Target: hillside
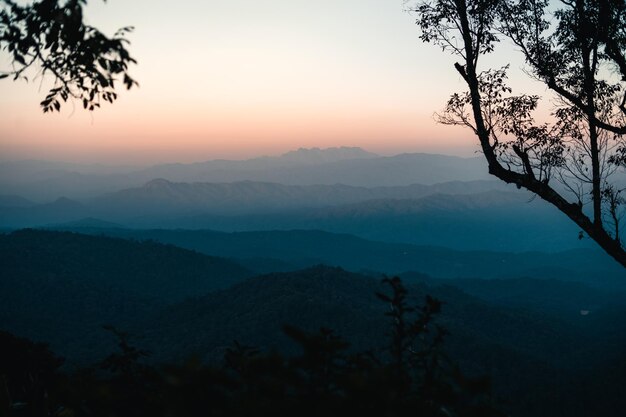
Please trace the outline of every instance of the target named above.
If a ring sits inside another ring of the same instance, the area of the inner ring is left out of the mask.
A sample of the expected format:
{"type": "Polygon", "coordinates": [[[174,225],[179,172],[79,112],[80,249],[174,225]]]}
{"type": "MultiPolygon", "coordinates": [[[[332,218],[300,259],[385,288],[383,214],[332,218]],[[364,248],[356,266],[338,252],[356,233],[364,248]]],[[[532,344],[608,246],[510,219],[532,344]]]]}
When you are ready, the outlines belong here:
{"type": "MultiPolygon", "coordinates": [[[[331,233],[315,230],[270,231],[227,233],[205,230],[158,230],[98,229],[76,229],[86,233],[102,234],[143,240],[152,239],[212,255],[251,261],[251,265],[263,260],[284,270],[314,265],[320,263],[339,266],[353,271],[370,270],[393,274],[409,271],[416,271],[442,278],[510,278],[521,277],[550,278],[585,282],[591,285],[621,288],[626,288],[622,268],[601,251],[589,249],[574,250],[555,253],[527,252],[516,253],[499,251],[460,251],[440,247],[382,242],[363,239],[352,235],[331,233]],[[279,261],[271,263],[269,259],[279,261]]],[[[269,270],[263,266],[262,271],[269,270]]]]}
{"type": "Polygon", "coordinates": [[[99,236],[91,236],[72,233],[35,230],[22,230],[0,236],[0,269],[3,273],[5,284],[10,280],[61,278],[82,283],[94,283],[149,299],[173,302],[228,286],[235,282],[251,275],[249,271],[230,261],[155,242],[142,242],[99,236]]]}
{"type": "Polygon", "coordinates": [[[0,318],[1,328],[27,337],[50,342],[57,353],[71,354],[70,362],[89,362],[97,359],[114,348],[113,339],[102,330],[101,325],[111,324],[125,328],[166,305],[213,290],[226,287],[250,275],[249,271],[229,261],[154,242],[141,242],[69,233],[24,230],[0,236],[0,318]]]}
{"type": "MultiPolygon", "coordinates": [[[[548,279],[517,278],[509,279],[477,279],[467,278],[463,279],[441,280],[431,278],[426,280],[431,285],[447,285],[455,287],[471,295],[495,305],[541,312],[576,322],[594,320],[605,313],[610,306],[623,304],[626,299],[626,291],[616,291],[598,287],[594,287],[578,282],[567,282],[552,278],[548,279]]],[[[406,273],[399,275],[407,282],[424,282],[424,276],[420,274],[406,273]]]]}
{"type": "MultiPolygon", "coordinates": [[[[322,265],[302,270],[251,277],[251,273],[233,262],[150,241],[140,242],[116,238],[61,232],[25,230],[0,236],[0,271],[0,322],[3,330],[52,344],[53,350],[68,357],[68,365],[91,363],[112,351],[114,338],[100,328],[108,323],[132,334],[132,344],[152,351],[151,362],[169,362],[196,354],[210,361],[220,360],[225,348],[235,342],[294,353],[295,346],[281,333],[282,324],[290,324],[313,331],[324,325],[350,341],[354,349],[381,349],[388,337],[387,306],[374,295],[378,291],[387,291],[377,278],[322,265]]],[[[439,280],[416,274],[405,276],[412,303],[419,305],[427,293],[445,302],[438,322],[450,332],[445,345],[450,357],[471,375],[487,373],[493,377],[498,399],[517,416],[584,416],[586,411],[600,409],[590,400],[601,394],[614,396],[625,380],[617,371],[604,373],[612,382],[607,388],[599,374],[619,363],[626,335],[620,325],[625,305],[617,294],[566,282],[509,280],[439,280]],[[571,314],[581,301],[596,303],[589,315],[571,314]],[[569,398],[566,407],[554,404],[554,397],[569,398]]],[[[361,259],[373,261],[374,251],[383,251],[381,259],[406,247],[399,245],[381,246],[349,236],[334,236],[319,232],[296,232],[272,234],[252,234],[257,245],[246,249],[257,256],[279,250],[272,241],[278,236],[285,254],[336,254],[356,261],[361,250],[361,259]]],[[[446,256],[455,256],[455,252],[436,248],[414,248],[423,252],[417,259],[437,259],[443,266],[446,256]]],[[[544,257],[568,259],[575,267],[589,261],[591,254],[568,253],[544,257]]],[[[228,235],[213,233],[223,249],[233,250],[238,241],[228,235]]],[[[477,251],[466,256],[465,261],[486,262],[477,251]]],[[[496,254],[511,263],[520,255],[496,254]]]]}
{"type": "MultiPolygon", "coordinates": [[[[242,344],[294,353],[295,345],[279,331],[282,324],[288,323],[313,332],[322,327],[329,327],[348,340],[355,350],[369,348],[375,351],[388,343],[388,319],[384,316],[387,306],[375,297],[374,292],[387,290],[376,280],[339,269],[319,266],[306,270],[256,277],[219,292],[184,302],[161,311],[154,320],[152,330],[144,335],[145,345],[166,350],[176,357],[183,358],[191,352],[210,360],[217,360],[235,340],[242,344]]],[[[585,402],[605,387],[600,383],[585,383],[581,375],[586,375],[589,366],[606,366],[602,358],[614,351],[605,346],[600,352],[593,350],[593,361],[588,356],[591,336],[586,335],[586,330],[542,314],[491,305],[450,287],[427,286],[418,284],[408,286],[411,303],[420,304],[427,293],[445,301],[443,312],[437,321],[449,331],[446,341],[446,349],[452,359],[461,363],[462,369],[471,374],[487,374],[492,375],[497,398],[517,415],[550,416],[566,410],[574,416],[601,408],[585,402]],[[568,395],[569,404],[555,404],[553,398],[568,395]],[[566,386],[558,383],[563,379],[570,381],[566,386]],[[570,398],[575,391],[580,397],[570,398]],[[582,386],[589,391],[581,393],[582,386]]]]}
{"type": "MultiPolygon", "coordinates": [[[[243,281],[229,288],[168,307],[158,315],[147,338],[172,341],[172,351],[182,355],[194,352],[216,358],[220,357],[219,349],[234,340],[250,345],[268,348],[279,346],[284,350],[287,340],[281,337],[280,326],[287,324],[314,331],[321,327],[331,327],[352,342],[358,349],[367,348],[377,349],[384,345],[387,318],[383,315],[387,306],[376,297],[376,292],[387,292],[380,280],[336,268],[320,265],[306,269],[290,272],[268,274],[243,281]],[[182,322],[186,323],[185,327],[178,326],[182,322]]],[[[440,321],[457,337],[472,337],[506,345],[542,360],[553,359],[566,353],[559,348],[572,335],[564,322],[529,313],[492,307],[453,288],[442,286],[427,286],[421,283],[409,284],[413,303],[419,303],[427,293],[443,300],[448,304],[440,321]],[[557,335],[553,330],[547,331],[544,326],[567,329],[557,335]],[[537,349],[536,343],[542,344],[542,349],[537,349]]]]}

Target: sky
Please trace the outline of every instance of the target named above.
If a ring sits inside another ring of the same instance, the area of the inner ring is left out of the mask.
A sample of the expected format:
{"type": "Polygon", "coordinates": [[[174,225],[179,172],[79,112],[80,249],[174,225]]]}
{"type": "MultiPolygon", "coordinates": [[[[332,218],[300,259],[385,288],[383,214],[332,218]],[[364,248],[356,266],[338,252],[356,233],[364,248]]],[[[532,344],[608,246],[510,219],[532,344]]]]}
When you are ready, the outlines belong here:
{"type": "MultiPolygon", "coordinates": [[[[454,58],[436,47],[421,43],[414,16],[407,12],[403,0],[179,0],[175,3],[158,0],[92,0],[85,11],[87,21],[110,35],[119,27],[132,25],[130,52],[139,62],[131,71],[141,88],[121,93],[118,101],[92,113],[83,110],[79,103],[66,105],[60,113],[42,114],[38,104],[46,94],[50,79],[27,83],[0,80],[0,159],[42,159],[87,162],[134,164],[199,161],[220,158],[241,159],[262,155],[274,155],[302,147],[359,146],[376,153],[429,152],[470,156],[477,150],[477,141],[468,130],[436,124],[433,113],[442,109],[450,93],[463,90],[463,82],[453,68],[454,58]]],[[[502,66],[509,60],[506,54],[499,58],[502,66]]],[[[9,64],[5,56],[0,70],[9,64]]]]}

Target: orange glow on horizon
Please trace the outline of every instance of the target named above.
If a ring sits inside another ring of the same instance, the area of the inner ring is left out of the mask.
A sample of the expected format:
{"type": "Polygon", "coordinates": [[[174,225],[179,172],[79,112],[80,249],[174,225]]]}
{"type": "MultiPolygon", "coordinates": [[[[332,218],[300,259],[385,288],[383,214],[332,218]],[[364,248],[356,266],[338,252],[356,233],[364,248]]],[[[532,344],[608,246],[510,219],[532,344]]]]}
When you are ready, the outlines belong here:
{"type": "Polygon", "coordinates": [[[141,88],[129,92],[121,91],[119,101],[90,114],[76,104],[66,104],[61,114],[42,114],[38,106],[51,80],[28,83],[0,80],[0,159],[46,159],[127,163],[188,162],[219,158],[240,159],[262,155],[274,155],[302,147],[359,146],[376,153],[431,152],[470,156],[476,148],[474,136],[466,129],[437,125],[432,114],[442,108],[451,93],[463,90],[463,84],[453,67],[454,58],[434,47],[420,43],[412,15],[404,12],[401,4],[385,0],[330,2],[271,0],[262,3],[245,0],[182,0],[177,8],[161,2],[111,0],[105,4],[91,3],[86,10],[89,22],[109,32],[128,24],[138,28],[131,36],[131,51],[139,63],[132,71],[141,88]]]}

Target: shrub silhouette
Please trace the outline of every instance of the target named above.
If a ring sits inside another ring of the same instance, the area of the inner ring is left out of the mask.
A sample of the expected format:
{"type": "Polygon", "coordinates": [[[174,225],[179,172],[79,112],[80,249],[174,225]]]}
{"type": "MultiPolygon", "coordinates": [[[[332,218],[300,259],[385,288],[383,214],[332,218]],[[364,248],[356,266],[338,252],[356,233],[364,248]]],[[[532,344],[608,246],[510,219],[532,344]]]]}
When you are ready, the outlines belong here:
{"type": "Polygon", "coordinates": [[[50,352],[44,344],[34,343],[26,339],[17,337],[9,333],[0,331],[0,389],[0,416],[12,415],[31,416],[41,416],[48,415],[49,404],[47,400],[49,388],[57,383],[57,371],[64,361],[50,352]]]}
{"type": "MultiPolygon", "coordinates": [[[[49,396],[47,409],[31,407],[33,416],[56,415],[87,416],[191,416],[200,415],[229,416],[338,416],[351,415],[374,416],[502,416],[492,405],[488,394],[489,384],[485,379],[468,379],[447,359],[442,350],[445,331],[433,322],[442,304],[429,296],[420,308],[409,305],[406,291],[399,278],[386,278],[384,282],[390,287],[390,294],[379,293],[378,297],[389,305],[388,315],[391,320],[389,347],[380,351],[350,352],[347,343],[331,330],[323,328],[313,334],[288,325],[282,329],[300,348],[301,354],[288,356],[275,351],[265,352],[236,342],[226,352],[221,365],[207,365],[196,359],[191,359],[185,363],[156,368],[142,363],[147,353],[131,346],[125,333],[109,327],[118,339],[120,352],[111,355],[95,367],[64,375],[54,374],[59,365],[47,350],[36,351],[52,365],[34,368],[43,375],[52,373],[55,377],[42,379],[48,386],[36,392],[41,398],[30,400],[34,404],[49,396]]],[[[9,362],[19,367],[18,374],[28,368],[30,361],[8,361],[0,370],[0,374],[5,374],[9,362]]],[[[19,410],[4,407],[8,415],[22,415],[19,410]]],[[[11,376],[9,389],[15,392],[16,379],[11,376]]]]}

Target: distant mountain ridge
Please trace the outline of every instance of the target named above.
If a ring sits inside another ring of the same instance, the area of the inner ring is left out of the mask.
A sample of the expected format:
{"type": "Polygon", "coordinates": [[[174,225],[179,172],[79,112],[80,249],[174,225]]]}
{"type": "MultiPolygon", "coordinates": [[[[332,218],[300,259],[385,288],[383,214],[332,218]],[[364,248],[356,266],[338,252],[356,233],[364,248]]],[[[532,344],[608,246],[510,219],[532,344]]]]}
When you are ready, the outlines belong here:
{"type": "Polygon", "coordinates": [[[39,204],[5,206],[5,207],[0,206],[0,224],[5,226],[15,224],[26,226],[28,225],[33,226],[33,221],[40,225],[51,223],[66,222],[75,220],[82,217],[87,217],[90,210],[88,207],[76,201],[63,197],[61,197],[49,203],[39,204]]]}
{"type": "Polygon", "coordinates": [[[29,207],[35,205],[36,203],[17,195],[0,195],[0,207],[29,207]]]}
{"type": "Polygon", "coordinates": [[[430,185],[443,182],[482,180],[489,179],[485,163],[479,158],[464,158],[442,155],[418,153],[392,156],[379,156],[356,147],[342,147],[322,149],[315,148],[292,151],[276,157],[262,157],[245,160],[213,160],[188,164],[176,163],[156,165],[148,168],[110,167],[57,163],[42,161],[0,162],[0,194],[16,194],[35,201],[46,201],[65,195],[73,199],[91,197],[125,188],[136,187],[156,178],[163,178],[172,182],[226,182],[251,181],[283,183],[288,185],[343,184],[357,186],[403,186],[415,183],[430,185]]]}
{"type": "Polygon", "coordinates": [[[246,181],[231,183],[176,183],[161,178],[150,181],[141,187],[128,189],[107,195],[91,201],[91,207],[122,213],[131,213],[138,210],[142,213],[159,212],[166,212],[171,216],[175,210],[181,210],[187,213],[232,214],[261,212],[269,210],[304,209],[361,203],[372,200],[391,199],[418,199],[430,196],[457,193],[461,195],[476,193],[490,192],[490,198],[478,197],[474,200],[497,202],[499,197],[507,202],[528,200],[529,195],[495,181],[454,182],[431,185],[414,184],[406,186],[366,188],[341,184],[327,185],[287,185],[274,183],[246,181]]]}
{"type": "Polygon", "coordinates": [[[0,228],[13,228],[67,225],[89,218],[129,227],[203,229],[234,231],[309,229],[352,234],[375,240],[437,245],[462,249],[471,248],[520,251],[536,249],[552,251],[591,246],[591,241],[577,239],[579,231],[574,224],[543,201],[489,176],[484,162],[481,157],[467,158],[418,153],[381,157],[357,147],[299,149],[274,157],[263,157],[240,161],[215,160],[189,164],[165,164],[142,169],[135,169],[28,161],[23,163],[0,163],[0,207],[0,228]]]}
{"type": "Polygon", "coordinates": [[[83,228],[96,229],[120,229],[125,227],[120,224],[101,220],[96,218],[90,217],[87,217],[74,220],[63,223],[52,224],[43,226],[53,229],[57,228],[72,229],[79,229],[83,228]]]}
{"type": "Polygon", "coordinates": [[[300,148],[296,150],[287,152],[276,158],[286,161],[308,164],[319,164],[335,162],[351,159],[363,159],[380,157],[380,155],[366,151],[359,147],[351,147],[341,146],[343,147],[320,148],[316,147],[312,148],[300,148]]]}
{"type": "Polygon", "coordinates": [[[564,280],[585,282],[594,285],[626,289],[622,267],[600,250],[582,249],[555,253],[529,252],[516,253],[509,251],[460,251],[442,247],[373,241],[346,234],[331,233],[318,230],[265,231],[226,233],[208,230],[150,230],[83,228],[79,232],[141,240],[153,240],[210,255],[233,259],[274,259],[284,263],[283,270],[300,268],[318,264],[334,265],[354,271],[367,270],[390,274],[395,274],[407,271],[417,271],[438,278],[509,278],[530,277],[540,279],[558,278],[564,280]]]}
{"type": "MultiPolygon", "coordinates": [[[[541,200],[535,199],[527,192],[497,181],[459,181],[430,185],[417,184],[391,187],[359,187],[340,184],[303,186],[248,181],[233,183],[177,183],[162,179],[154,179],[140,187],[123,190],[79,203],[63,197],[52,203],[27,207],[0,207],[0,227],[14,228],[50,226],[79,227],[83,219],[97,219],[102,228],[115,227],[206,229],[233,231],[310,229],[351,234],[374,240],[445,246],[458,249],[523,250],[558,250],[590,246],[589,242],[577,240],[578,231],[574,225],[541,200]]],[[[83,222],[83,227],[89,227],[92,222],[83,222]]]]}
{"type": "Polygon", "coordinates": [[[527,201],[531,197],[525,193],[491,190],[478,192],[474,194],[454,194],[436,193],[413,199],[408,198],[404,199],[381,198],[320,209],[314,212],[313,216],[334,217],[357,217],[418,214],[423,212],[432,211],[462,212],[466,210],[479,210],[485,208],[514,205],[527,201]]]}
{"type": "MultiPolygon", "coordinates": [[[[482,200],[484,205],[501,203],[521,202],[528,198],[527,194],[495,181],[451,182],[432,185],[413,184],[408,186],[384,187],[359,187],[340,184],[328,185],[289,185],[252,181],[229,183],[179,183],[160,178],[152,180],[140,187],[127,189],[88,200],[81,203],[62,197],[50,203],[26,205],[26,200],[15,197],[6,198],[5,206],[0,205],[0,225],[17,224],[23,226],[41,225],[52,222],[65,222],[87,217],[96,217],[104,220],[123,223],[125,219],[153,214],[161,214],[171,219],[181,215],[202,214],[236,214],[299,209],[308,209],[368,202],[372,200],[412,200],[437,195],[443,205],[453,206],[454,202],[444,203],[444,199],[455,200],[454,195],[467,195],[476,194],[475,200],[482,200]],[[489,198],[485,199],[481,194],[489,192],[489,198]]],[[[432,206],[437,208],[437,203],[433,201],[432,206]]]]}
{"type": "Polygon", "coordinates": [[[356,158],[333,158],[326,154],[321,157],[311,150],[305,151],[301,150],[283,157],[270,157],[256,158],[244,161],[212,161],[190,164],[174,164],[157,166],[138,172],[136,176],[146,181],[155,178],[164,178],[171,181],[186,182],[233,182],[249,180],[281,183],[291,185],[326,185],[339,183],[356,186],[393,186],[417,183],[429,185],[444,182],[461,180],[466,181],[490,179],[484,161],[479,158],[465,158],[441,155],[419,153],[390,156],[363,156],[356,158]],[[310,159],[303,159],[303,155],[311,154],[316,157],[310,159]]]}

